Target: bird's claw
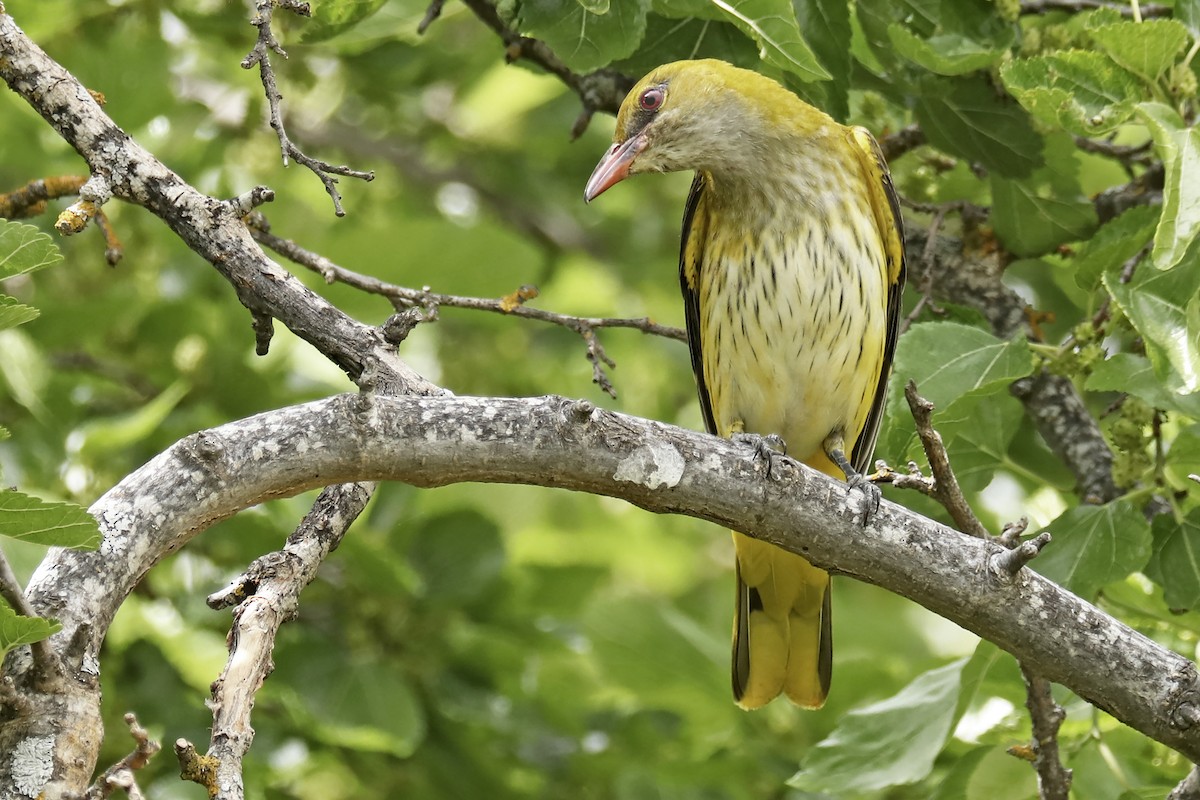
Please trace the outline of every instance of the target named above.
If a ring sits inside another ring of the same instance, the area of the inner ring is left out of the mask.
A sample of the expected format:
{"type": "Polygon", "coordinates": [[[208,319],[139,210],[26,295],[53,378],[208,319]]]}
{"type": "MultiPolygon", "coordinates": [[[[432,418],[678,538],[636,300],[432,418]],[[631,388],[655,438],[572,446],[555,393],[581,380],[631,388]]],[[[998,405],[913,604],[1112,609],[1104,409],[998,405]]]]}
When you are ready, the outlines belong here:
{"type": "Polygon", "coordinates": [[[861,492],[864,501],[861,509],[862,519],[861,523],[864,528],[870,524],[880,507],[882,496],[882,490],[873,482],[869,476],[859,473],[854,473],[847,481],[849,494],[856,491],[861,492]]]}
{"type": "Polygon", "coordinates": [[[762,435],[742,432],[731,435],[731,440],[735,443],[752,448],[751,458],[756,461],[761,460],[766,463],[766,475],[770,476],[777,459],[786,457],[786,444],[782,437],[777,434],[762,435]]]}

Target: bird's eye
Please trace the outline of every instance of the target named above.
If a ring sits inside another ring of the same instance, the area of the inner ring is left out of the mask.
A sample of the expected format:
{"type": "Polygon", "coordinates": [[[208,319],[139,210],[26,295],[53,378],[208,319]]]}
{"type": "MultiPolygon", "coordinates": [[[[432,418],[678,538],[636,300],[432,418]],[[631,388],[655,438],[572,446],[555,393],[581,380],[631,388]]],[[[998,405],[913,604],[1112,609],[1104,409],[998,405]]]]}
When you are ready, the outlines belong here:
{"type": "Polygon", "coordinates": [[[642,110],[649,111],[657,111],[662,105],[665,98],[665,91],[660,87],[652,87],[644,91],[639,97],[639,105],[642,110]]]}

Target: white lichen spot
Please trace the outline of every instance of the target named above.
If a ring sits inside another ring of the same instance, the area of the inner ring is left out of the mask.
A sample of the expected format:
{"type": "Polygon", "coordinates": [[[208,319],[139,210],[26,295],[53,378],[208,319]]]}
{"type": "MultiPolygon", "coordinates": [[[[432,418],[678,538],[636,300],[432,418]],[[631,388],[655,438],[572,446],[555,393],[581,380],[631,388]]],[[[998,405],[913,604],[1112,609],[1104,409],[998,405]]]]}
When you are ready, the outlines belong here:
{"type": "Polygon", "coordinates": [[[685,464],[682,454],[672,445],[662,442],[651,442],[635,451],[620,462],[613,476],[616,481],[638,483],[652,490],[664,487],[671,488],[677,485],[683,476],[685,464]]]}
{"type": "Polygon", "coordinates": [[[11,775],[17,790],[21,795],[32,798],[38,797],[53,774],[53,753],[54,737],[50,735],[30,737],[19,742],[14,750],[11,761],[11,775]]]}

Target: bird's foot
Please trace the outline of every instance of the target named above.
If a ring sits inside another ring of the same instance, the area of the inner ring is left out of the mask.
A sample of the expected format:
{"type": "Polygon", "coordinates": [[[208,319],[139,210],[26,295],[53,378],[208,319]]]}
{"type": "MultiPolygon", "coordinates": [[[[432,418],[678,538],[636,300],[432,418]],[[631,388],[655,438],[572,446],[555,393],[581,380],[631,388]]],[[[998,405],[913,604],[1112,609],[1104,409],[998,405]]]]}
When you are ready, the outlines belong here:
{"type": "Polygon", "coordinates": [[[740,432],[732,434],[731,439],[734,443],[752,448],[751,458],[756,461],[762,460],[766,465],[766,473],[769,478],[778,459],[786,458],[786,444],[782,437],[777,434],[762,435],[753,433],[740,432]]]}
{"type": "Polygon", "coordinates": [[[865,474],[855,472],[847,478],[848,490],[848,496],[856,492],[861,493],[862,503],[860,511],[861,517],[861,526],[868,527],[879,509],[882,497],[882,490],[865,474]]]}

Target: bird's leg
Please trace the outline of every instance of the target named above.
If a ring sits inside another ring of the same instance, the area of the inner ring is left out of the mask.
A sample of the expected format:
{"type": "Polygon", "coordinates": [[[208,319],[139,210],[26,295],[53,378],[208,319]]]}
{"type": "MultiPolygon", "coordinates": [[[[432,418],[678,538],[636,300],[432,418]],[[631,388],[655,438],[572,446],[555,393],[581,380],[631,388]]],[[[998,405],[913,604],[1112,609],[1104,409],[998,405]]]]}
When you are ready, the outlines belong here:
{"type": "Polygon", "coordinates": [[[768,478],[778,458],[786,457],[786,443],[780,435],[776,434],[763,435],[744,432],[744,423],[737,421],[733,425],[729,435],[732,442],[752,448],[752,459],[765,461],[768,478]]]}
{"type": "Polygon", "coordinates": [[[823,449],[827,456],[843,471],[850,491],[858,490],[864,495],[865,501],[862,523],[864,527],[868,525],[880,506],[882,490],[872,482],[869,477],[860,472],[853,466],[845,455],[843,433],[839,430],[829,434],[823,442],[823,449]]]}

